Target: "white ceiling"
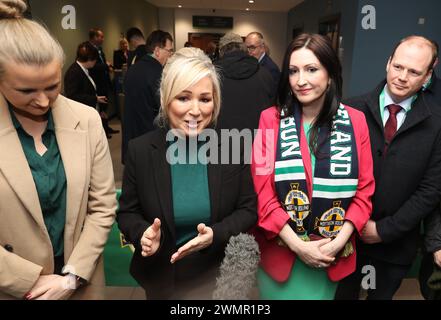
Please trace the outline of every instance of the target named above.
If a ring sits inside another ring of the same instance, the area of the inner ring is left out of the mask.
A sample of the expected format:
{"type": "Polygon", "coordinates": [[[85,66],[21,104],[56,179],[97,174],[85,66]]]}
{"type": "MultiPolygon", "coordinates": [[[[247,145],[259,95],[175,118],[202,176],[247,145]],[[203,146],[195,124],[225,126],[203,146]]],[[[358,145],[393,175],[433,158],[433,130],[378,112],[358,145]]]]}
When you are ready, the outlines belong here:
{"type": "Polygon", "coordinates": [[[167,7],[178,8],[178,5],[182,5],[183,8],[200,9],[208,9],[231,10],[244,10],[249,7],[251,11],[263,11],[288,12],[292,8],[303,2],[305,0],[255,0],[254,4],[250,4],[248,0],[145,0],[148,2],[158,7],[167,7]]]}

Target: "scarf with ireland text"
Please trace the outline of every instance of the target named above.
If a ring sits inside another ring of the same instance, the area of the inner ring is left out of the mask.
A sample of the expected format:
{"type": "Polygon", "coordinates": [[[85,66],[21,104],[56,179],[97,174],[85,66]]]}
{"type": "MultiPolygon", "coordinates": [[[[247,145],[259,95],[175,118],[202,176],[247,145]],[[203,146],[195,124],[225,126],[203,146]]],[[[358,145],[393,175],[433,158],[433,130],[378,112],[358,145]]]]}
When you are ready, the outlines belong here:
{"type": "Polygon", "coordinates": [[[346,212],[356,192],[358,183],[358,161],[356,144],[352,125],[348,112],[341,103],[333,120],[331,132],[329,136],[329,128],[320,128],[318,140],[318,156],[316,160],[313,180],[312,197],[308,193],[305,171],[302,159],[299,130],[302,130],[301,123],[301,108],[294,105],[294,115],[289,117],[281,116],[275,167],[275,185],[278,198],[286,212],[290,217],[289,224],[293,229],[303,240],[307,240],[319,237],[330,238],[335,238],[343,225],[346,212]]]}

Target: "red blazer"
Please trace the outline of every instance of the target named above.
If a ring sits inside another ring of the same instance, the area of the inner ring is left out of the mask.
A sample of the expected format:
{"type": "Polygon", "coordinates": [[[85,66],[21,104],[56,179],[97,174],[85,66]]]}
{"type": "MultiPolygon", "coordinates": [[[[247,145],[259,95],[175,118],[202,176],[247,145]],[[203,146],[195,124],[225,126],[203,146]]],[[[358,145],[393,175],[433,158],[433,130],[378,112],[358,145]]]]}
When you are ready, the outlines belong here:
{"type": "MultiPolygon", "coordinates": [[[[274,106],[262,112],[259,124],[259,132],[256,137],[253,146],[252,173],[255,189],[258,196],[258,226],[254,233],[259,244],[261,253],[261,266],[276,281],[283,282],[288,279],[296,258],[295,253],[288,248],[278,245],[275,238],[290,218],[281,206],[277,196],[274,180],[274,169],[279,129],[279,121],[278,111],[274,106]]],[[[359,171],[357,191],[346,213],[345,219],[352,222],[359,234],[370,217],[372,208],[371,198],[375,187],[373,172],[373,164],[368,127],[363,113],[352,108],[345,106],[351,119],[356,141],[359,171]]],[[[356,265],[356,252],[346,258],[339,258],[336,264],[327,268],[329,280],[338,281],[355,271],[356,265]]],[[[300,134],[300,143],[309,194],[312,195],[312,182],[311,162],[308,145],[303,130],[299,130],[300,134]]],[[[355,249],[355,231],[350,240],[355,249]]]]}

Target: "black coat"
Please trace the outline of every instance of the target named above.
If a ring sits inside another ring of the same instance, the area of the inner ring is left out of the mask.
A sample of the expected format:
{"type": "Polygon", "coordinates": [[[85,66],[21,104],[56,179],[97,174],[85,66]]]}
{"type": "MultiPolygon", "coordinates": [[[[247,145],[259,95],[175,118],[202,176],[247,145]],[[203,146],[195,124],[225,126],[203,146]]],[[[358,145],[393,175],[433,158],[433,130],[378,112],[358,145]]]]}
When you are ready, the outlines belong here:
{"type": "Polygon", "coordinates": [[[124,55],[124,51],[122,50],[115,50],[113,53],[113,65],[114,69],[118,70],[122,69],[123,64],[127,64],[128,60],[128,58],[124,55]]]}
{"type": "Polygon", "coordinates": [[[384,80],[374,91],[363,96],[347,100],[345,103],[364,112],[368,124],[373,157],[376,188],[373,198],[373,210],[371,219],[376,221],[377,230],[383,242],[378,244],[369,245],[362,243],[357,246],[357,250],[377,259],[391,263],[405,265],[411,264],[415,257],[419,243],[420,225],[424,218],[439,211],[441,188],[441,109],[430,103],[425,94],[420,93],[406,117],[405,121],[396,134],[388,147],[387,155],[383,155],[384,143],[384,131],[379,108],[379,96],[386,82],[384,80]]]}
{"type": "Polygon", "coordinates": [[[122,160],[124,164],[126,151],[130,140],[155,129],[153,122],[158,113],[160,105],[159,86],[163,68],[161,64],[154,58],[149,55],[146,55],[128,70],[124,81],[125,103],[122,125],[122,160]]]}
{"type": "MultiPolygon", "coordinates": [[[[120,208],[117,215],[117,220],[119,228],[129,242],[134,244],[136,249],[132,259],[130,270],[131,274],[147,292],[150,298],[167,298],[173,290],[176,264],[170,264],[170,257],[177,250],[172,198],[171,169],[166,160],[166,130],[161,128],[130,141],[125,167],[120,202],[120,208]],[[161,220],[161,246],[153,256],[145,258],[141,257],[140,240],[144,232],[153,222],[156,217],[161,220]]],[[[196,252],[184,258],[178,262],[185,263],[190,261],[189,271],[195,277],[202,271],[214,265],[218,266],[224,256],[224,250],[230,236],[247,231],[257,222],[256,199],[249,165],[231,164],[208,164],[208,179],[211,207],[211,221],[209,225],[213,230],[214,236],[212,245],[200,252],[196,252]]],[[[219,144],[219,155],[222,148],[219,144]]]]}
{"type": "Polygon", "coordinates": [[[94,108],[96,108],[97,100],[97,96],[95,88],[87,76],[78,64],[77,62],[74,62],[68,69],[65,74],[64,79],[64,92],[66,97],[84,104],[94,108]]]}
{"type": "Polygon", "coordinates": [[[128,57],[128,61],[127,62],[129,67],[131,66],[133,61],[135,61],[136,62],[132,64],[136,64],[139,61],[147,54],[147,50],[146,45],[140,45],[133,51],[129,51],[128,57]]]}
{"type": "Polygon", "coordinates": [[[276,93],[276,92],[280,78],[281,73],[279,68],[276,64],[268,55],[269,54],[265,54],[265,55],[260,62],[260,65],[264,67],[269,71],[273,78],[274,82],[274,93],[276,93]]]}
{"type": "Polygon", "coordinates": [[[109,70],[107,63],[106,57],[102,48],[98,47],[99,56],[97,61],[94,67],[89,70],[90,75],[94,81],[96,85],[97,89],[97,94],[100,96],[104,96],[108,97],[110,91],[111,85],[109,70]]]}
{"type": "Polygon", "coordinates": [[[221,71],[222,103],[217,125],[218,129],[229,129],[236,128],[240,130],[247,128],[252,130],[257,129],[261,111],[273,105],[274,101],[273,90],[273,81],[269,72],[264,68],[260,67],[256,59],[241,51],[237,51],[225,55],[215,63],[221,71]]]}

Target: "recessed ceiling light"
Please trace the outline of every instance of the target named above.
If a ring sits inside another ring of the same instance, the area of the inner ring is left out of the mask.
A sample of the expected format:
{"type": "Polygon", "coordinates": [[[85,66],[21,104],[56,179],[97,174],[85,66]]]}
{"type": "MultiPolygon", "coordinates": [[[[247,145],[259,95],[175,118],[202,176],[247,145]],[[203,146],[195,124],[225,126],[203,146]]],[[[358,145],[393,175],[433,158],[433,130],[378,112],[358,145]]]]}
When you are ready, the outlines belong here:
{"type": "Polygon", "coordinates": [[[252,4],[256,1],[253,0],[249,0],[249,3],[252,4]]]}
{"type": "Polygon", "coordinates": [[[179,8],[182,8],[182,5],[178,5],[179,8]]]}
{"type": "Polygon", "coordinates": [[[247,8],[246,7],[246,11],[249,11],[251,9],[247,8]]]}

